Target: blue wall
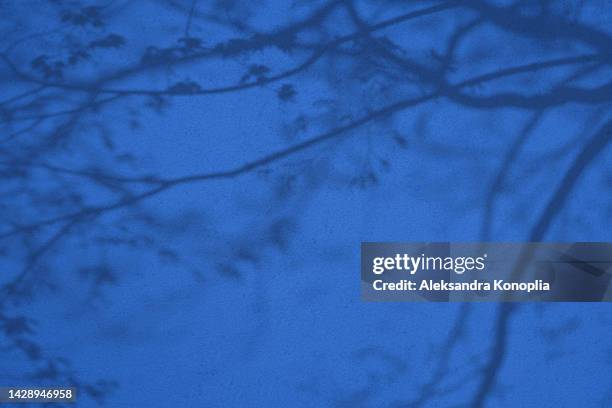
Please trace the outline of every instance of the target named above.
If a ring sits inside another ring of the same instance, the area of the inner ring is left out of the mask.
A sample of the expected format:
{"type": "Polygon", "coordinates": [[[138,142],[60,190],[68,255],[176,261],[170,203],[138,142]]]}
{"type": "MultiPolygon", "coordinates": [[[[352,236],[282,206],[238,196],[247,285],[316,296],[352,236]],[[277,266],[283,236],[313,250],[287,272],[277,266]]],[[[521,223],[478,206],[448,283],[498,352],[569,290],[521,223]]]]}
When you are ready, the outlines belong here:
{"type": "Polygon", "coordinates": [[[78,407],[290,407],[611,407],[612,319],[608,304],[371,304],[360,301],[359,244],[364,241],[610,241],[612,227],[610,122],[612,37],[610,1],[465,1],[461,2],[160,0],[141,1],[28,1],[0,2],[0,114],[1,138],[0,258],[2,293],[0,300],[0,385],[75,385],[80,389],[78,407]]]}

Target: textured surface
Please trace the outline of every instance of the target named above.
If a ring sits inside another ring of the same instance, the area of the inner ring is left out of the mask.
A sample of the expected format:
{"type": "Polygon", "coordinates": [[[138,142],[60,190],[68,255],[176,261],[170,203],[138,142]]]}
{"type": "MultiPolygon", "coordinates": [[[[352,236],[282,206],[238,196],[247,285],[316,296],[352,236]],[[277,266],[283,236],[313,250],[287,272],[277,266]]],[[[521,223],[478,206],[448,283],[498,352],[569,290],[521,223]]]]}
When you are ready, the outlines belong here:
{"type": "Polygon", "coordinates": [[[58,385],[78,387],[80,407],[187,407],[611,407],[612,321],[609,304],[504,305],[418,304],[371,304],[360,300],[359,251],[361,241],[612,241],[611,193],[612,9],[610,1],[467,1],[463,2],[155,0],[145,1],[0,1],[0,175],[0,385],[58,385]]]}

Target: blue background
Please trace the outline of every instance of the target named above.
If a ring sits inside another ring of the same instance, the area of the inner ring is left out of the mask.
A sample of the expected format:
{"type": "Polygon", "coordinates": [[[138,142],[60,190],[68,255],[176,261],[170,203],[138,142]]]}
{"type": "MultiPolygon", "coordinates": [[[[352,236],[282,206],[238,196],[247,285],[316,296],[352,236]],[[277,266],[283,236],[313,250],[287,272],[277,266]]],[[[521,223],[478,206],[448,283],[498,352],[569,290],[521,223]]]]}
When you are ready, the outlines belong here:
{"type": "Polygon", "coordinates": [[[612,318],[608,304],[371,304],[360,301],[359,250],[361,241],[611,241],[611,193],[612,10],[610,1],[281,1],[252,0],[46,1],[0,1],[0,176],[0,385],[74,385],[80,389],[78,407],[443,407],[612,407],[612,318]]]}

